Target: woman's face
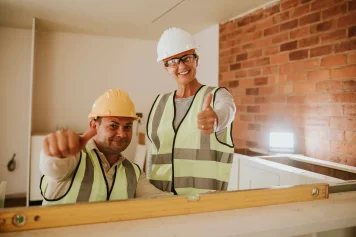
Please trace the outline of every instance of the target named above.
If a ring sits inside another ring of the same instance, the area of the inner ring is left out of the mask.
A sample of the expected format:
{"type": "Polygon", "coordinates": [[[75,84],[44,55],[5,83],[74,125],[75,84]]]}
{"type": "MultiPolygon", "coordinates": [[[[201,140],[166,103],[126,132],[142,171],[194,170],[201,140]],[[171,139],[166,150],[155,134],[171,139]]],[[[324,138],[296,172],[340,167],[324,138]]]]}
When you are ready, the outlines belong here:
{"type": "Polygon", "coordinates": [[[195,79],[196,75],[196,69],[198,65],[198,58],[195,53],[195,52],[194,48],[193,50],[186,51],[168,58],[163,60],[164,65],[165,63],[165,68],[170,75],[175,79],[178,84],[182,85],[186,85],[190,83],[195,79]]]}

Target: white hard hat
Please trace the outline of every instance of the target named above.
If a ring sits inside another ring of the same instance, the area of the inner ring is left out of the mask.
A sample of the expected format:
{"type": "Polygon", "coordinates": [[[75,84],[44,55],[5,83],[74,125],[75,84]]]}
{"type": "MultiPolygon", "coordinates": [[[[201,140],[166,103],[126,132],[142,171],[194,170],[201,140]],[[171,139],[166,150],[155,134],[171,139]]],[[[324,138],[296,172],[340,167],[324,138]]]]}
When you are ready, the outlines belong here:
{"type": "Polygon", "coordinates": [[[157,62],[159,62],[166,58],[170,57],[177,54],[193,49],[197,49],[198,47],[195,40],[192,35],[185,31],[181,29],[177,28],[170,28],[166,30],[165,30],[161,36],[157,46],[157,62]]]}

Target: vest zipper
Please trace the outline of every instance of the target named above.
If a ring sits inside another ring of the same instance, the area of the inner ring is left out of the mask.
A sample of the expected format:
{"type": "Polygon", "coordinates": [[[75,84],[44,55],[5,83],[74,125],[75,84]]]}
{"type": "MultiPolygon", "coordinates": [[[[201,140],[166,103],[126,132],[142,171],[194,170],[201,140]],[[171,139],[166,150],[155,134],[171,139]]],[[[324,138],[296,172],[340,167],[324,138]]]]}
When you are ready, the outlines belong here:
{"type": "Polygon", "coordinates": [[[172,123],[172,127],[174,131],[175,135],[174,136],[172,148],[172,183],[171,192],[173,192],[175,196],[177,193],[174,187],[174,157],[175,143],[178,131],[182,123],[186,117],[190,110],[195,100],[196,96],[199,92],[205,85],[202,85],[197,91],[194,96],[190,105],[184,116],[180,122],[175,130],[174,123],[176,115],[176,110],[175,99],[176,91],[174,92],[173,99],[174,115],[172,123]]]}

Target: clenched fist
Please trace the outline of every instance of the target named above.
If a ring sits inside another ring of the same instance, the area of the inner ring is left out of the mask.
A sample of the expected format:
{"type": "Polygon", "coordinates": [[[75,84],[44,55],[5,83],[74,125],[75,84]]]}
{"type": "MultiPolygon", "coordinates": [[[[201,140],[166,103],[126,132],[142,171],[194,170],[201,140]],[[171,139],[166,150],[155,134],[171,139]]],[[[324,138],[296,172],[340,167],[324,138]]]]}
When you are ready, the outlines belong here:
{"type": "Polygon", "coordinates": [[[44,153],[48,156],[58,157],[62,158],[70,156],[75,156],[84,148],[86,144],[92,137],[96,135],[96,130],[91,128],[82,135],[81,136],[71,130],[61,130],[50,134],[44,139],[43,143],[43,147],[44,153]]]}
{"type": "Polygon", "coordinates": [[[217,121],[217,116],[216,114],[210,105],[212,98],[212,94],[210,93],[205,99],[202,109],[202,111],[197,115],[198,119],[197,123],[198,127],[201,131],[203,133],[208,135],[214,132],[214,127],[216,119],[217,121]]]}

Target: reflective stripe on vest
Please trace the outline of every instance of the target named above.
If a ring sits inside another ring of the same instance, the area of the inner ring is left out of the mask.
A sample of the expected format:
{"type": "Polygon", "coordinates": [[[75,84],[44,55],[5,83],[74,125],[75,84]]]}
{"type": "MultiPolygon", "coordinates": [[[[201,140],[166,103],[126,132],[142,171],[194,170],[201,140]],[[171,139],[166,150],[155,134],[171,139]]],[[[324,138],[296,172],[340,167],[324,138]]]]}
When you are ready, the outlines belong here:
{"type": "Polygon", "coordinates": [[[232,125],[227,126],[223,132],[223,138],[218,139],[216,133],[208,135],[202,134],[197,127],[197,115],[201,110],[205,97],[210,93],[214,93],[214,98],[210,104],[213,108],[217,88],[202,86],[198,91],[194,97],[191,105],[180,123],[176,129],[174,129],[175,110],[175,92],[158,96],[155,101],[150,112],[147,124],[147,133],[152,145],[152,169],[150,175],[150,182],[163,191],[167,191],[182,195],[191,195],[212,190],[227,190],[232,165],[233,143],[231,135],[232,125]]]}
{"type": "Polygon", "coordinates": [[[70,186],[66,193],[57,199],[49,199],[45,198],[48,185],[50,185],[47,176],[42,176],[40,185],[41,193],[44,199],[42,205],[50,205],[67,204],[83,202],[94,202],[110,200],[121,200],[134,198],[139,177],[141,172],[138,166],[125,159],[120,164],[115,167],[115,172],[111,190],[109,190],[108,186],[100,160],[96,150],[88,152],[84,150],[80,155],[80,159],[72,177],[70,186]]]}

